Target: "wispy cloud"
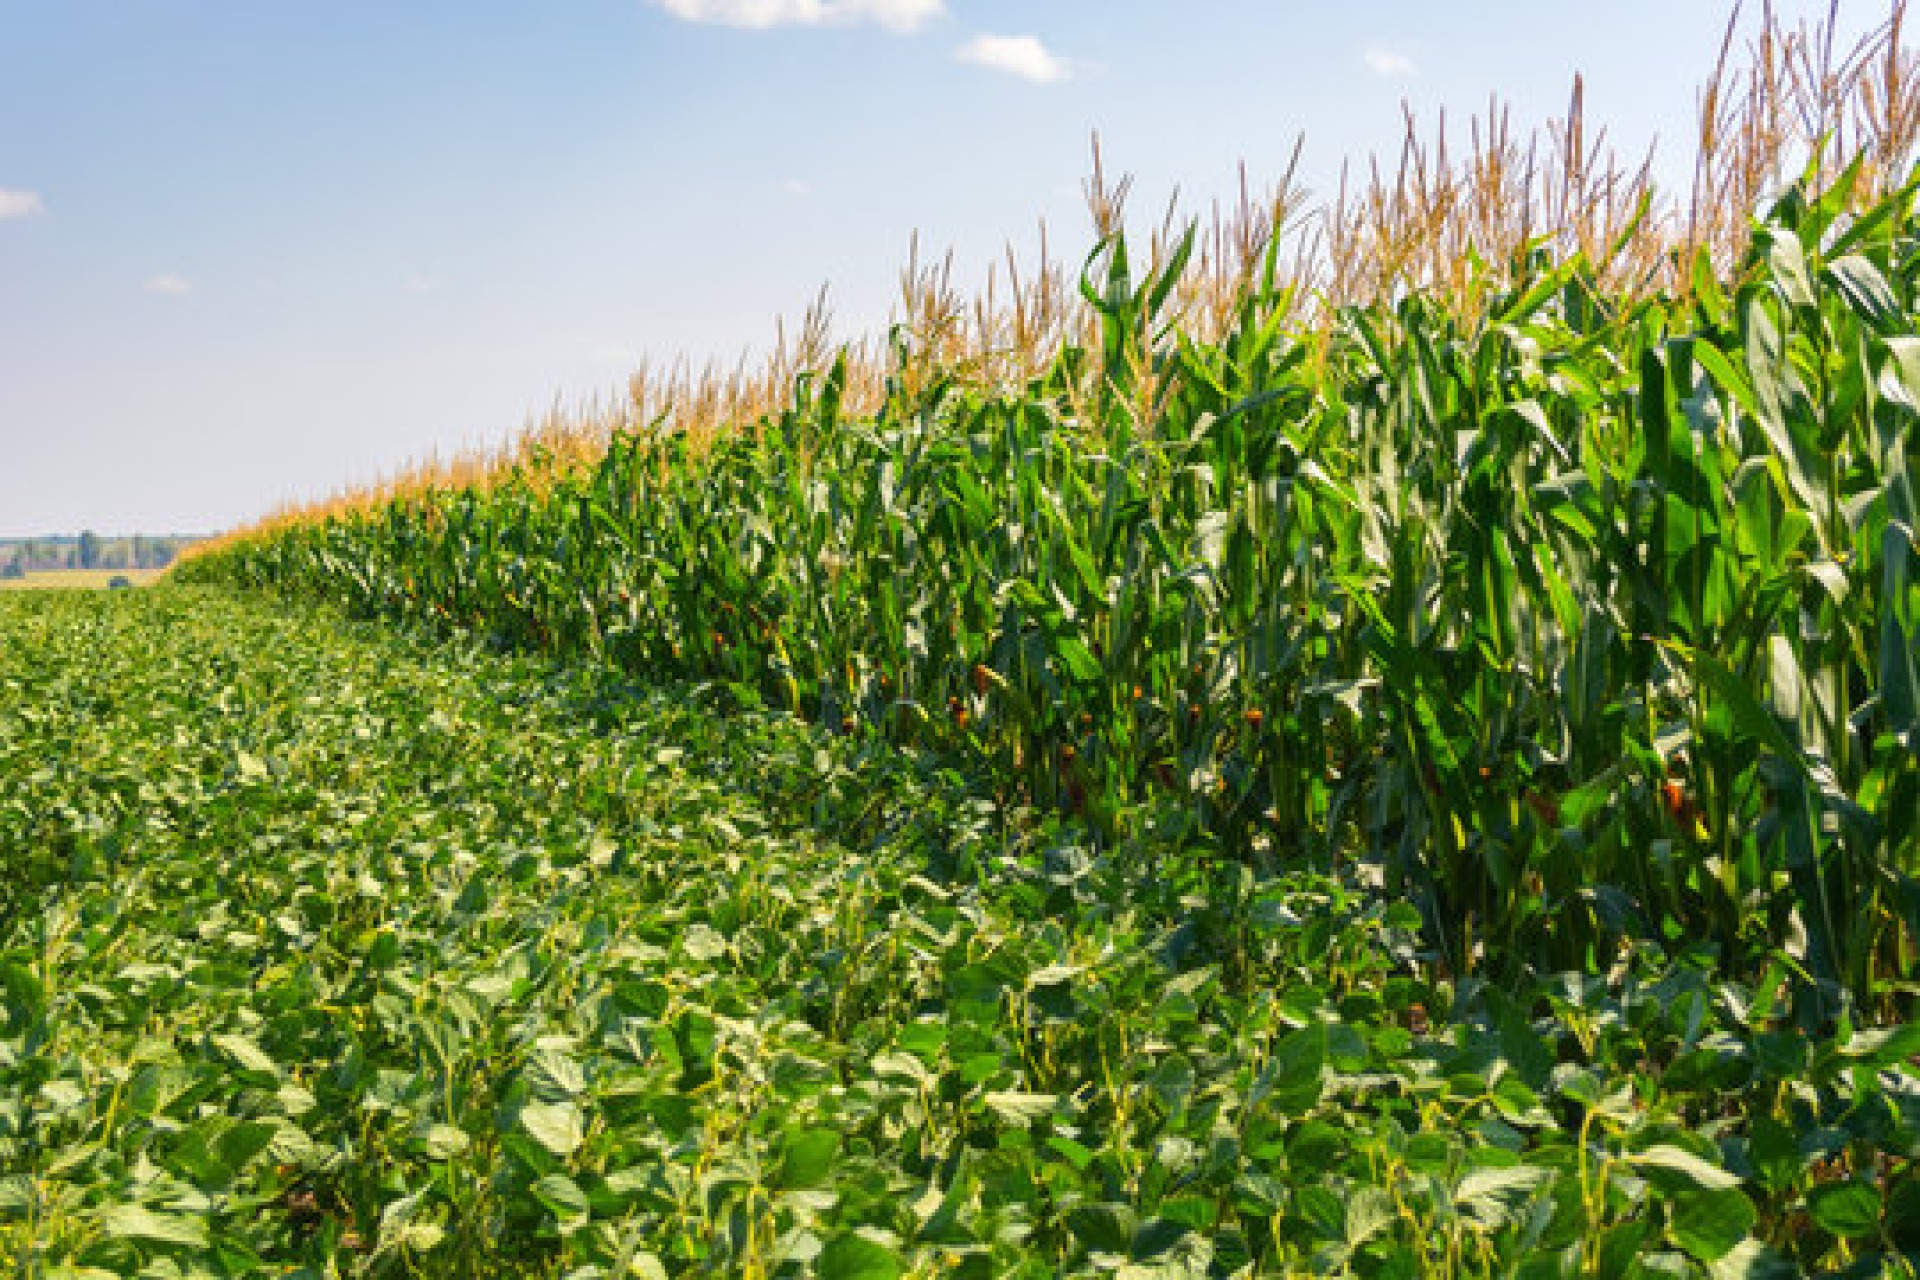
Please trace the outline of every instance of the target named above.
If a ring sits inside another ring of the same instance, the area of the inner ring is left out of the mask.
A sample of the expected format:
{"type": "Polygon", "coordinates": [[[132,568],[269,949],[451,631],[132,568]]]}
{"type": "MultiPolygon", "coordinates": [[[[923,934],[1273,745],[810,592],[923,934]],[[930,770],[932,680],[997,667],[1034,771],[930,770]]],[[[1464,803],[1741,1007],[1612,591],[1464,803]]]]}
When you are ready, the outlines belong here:
{"type": "Polygon", "coordinates": [[[173,273],[161,273],[150,277],[143,286],[147,292],[157,295],[171,297],[183,297],[192,293],[194,288],[192,281],[181,275],[173,273]]]}
{"type": "Polygon", "coordinates": [[[1071,78],[1074,67],[1047,49],[1038,38],[1030,36],[1003,36],[983,34],[963,45],[954,55],[961,61],[1014,75],[1035,83],[1055,83],[1071,78]]]}
{"type": "Polygon", "coordinates": [[[1374,45],[1366,48],[1362,55],[1365,66],[1374,75],[1385,78],[1408,78],[1417,74],[1417,67],[1412,58],[1403,53],[1382,46],[1374,45]]]}
{"type": "Polygon", "coordinates": [[[22,219],[42,215],[47,211],[42,196],[33,191],[0,188],[0,220],[22,219]]]}
{"type": "Polygon", "coordinates": [[[804,198],[810,195],[812,189],[809,183],[802,179],[796,177],[787,179],[783,184],[784,191],[791,196],[798,198],[804,198]]]}
{"type": "Polygon", "coordinates": [[[896,31],[910,31],[945,13],[945,0],[651,0],[670,15],[689,22],[756,29],[790,26],[849,25],[872,22],[896,31]]]}

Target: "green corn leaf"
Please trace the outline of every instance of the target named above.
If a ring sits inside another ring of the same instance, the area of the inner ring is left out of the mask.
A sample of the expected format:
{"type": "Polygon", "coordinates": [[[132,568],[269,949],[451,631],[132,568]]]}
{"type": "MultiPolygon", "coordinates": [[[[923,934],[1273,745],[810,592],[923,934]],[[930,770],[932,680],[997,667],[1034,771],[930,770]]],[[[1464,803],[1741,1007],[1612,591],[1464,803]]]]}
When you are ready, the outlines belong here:
{"type": "Polygon", "coordinates": [[[1920,659],[1915,656],[1920,638],[1911,622],[1903,622],[1902,615],[1913,618],[1916,547],[1914,532],[1901,522],[1890,520],[1883,535],[1882,561],[1884,566],[1883,603],[1879,639],[1879,692],[1890,727],[1907,738],[1911,751],[1920,743],[1920,659]]]}
{"type": "Polygon", "coordinates": [[[1794,767],[1804,776],[1811,776],[1811,766],[1800,746],[1786,733],[1773,712],[1762,703],[1748,683],[1712,654],[1667,640],[1663,646],[1681,655],[1701,681],[1726,703],[1737,727],[1794,767]]]}
{"type": "Polygon", "coordinates": [[[1885,277],[1871,261],[1857,254],[1849,254],[1827,263],[1821,270],[1822,279],[1838,292],[1852,311],[1873,329],[1886,333],[1904,332],[1909,322],[1885,277]]]}
{"type": "Polygon", "coordinates": [[[1811,308],[1818,305],[1802,244],[1796,235],[1782,227],[1762,225],[1753,232],[1755,247],[1770,271],[1772,281],[1789,304],[1797,308],[1811,308]]]}

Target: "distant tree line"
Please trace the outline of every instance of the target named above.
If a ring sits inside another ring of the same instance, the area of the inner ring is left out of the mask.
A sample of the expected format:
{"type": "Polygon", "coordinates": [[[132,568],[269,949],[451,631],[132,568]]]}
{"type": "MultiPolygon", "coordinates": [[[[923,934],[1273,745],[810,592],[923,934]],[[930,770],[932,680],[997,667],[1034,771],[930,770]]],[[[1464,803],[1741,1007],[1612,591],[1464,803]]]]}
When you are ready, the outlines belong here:
{"type": "Polygon", "coordinates": [[[194,538],[179,535],[161,536],[103,537],[89,530],[75,537],[61,536],[25,539],[0,539],[0,577],[17,578],[33,572],[84,569],[135,571],[165,569],[194,538]]]}

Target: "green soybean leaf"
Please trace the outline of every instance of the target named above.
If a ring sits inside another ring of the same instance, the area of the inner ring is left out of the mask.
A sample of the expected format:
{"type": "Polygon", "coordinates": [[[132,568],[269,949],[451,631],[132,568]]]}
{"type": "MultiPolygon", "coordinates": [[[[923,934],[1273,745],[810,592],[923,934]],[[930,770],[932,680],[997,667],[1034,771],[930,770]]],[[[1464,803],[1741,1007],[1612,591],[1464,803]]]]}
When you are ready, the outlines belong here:
{"type": "Polygon", "coordinates": [[[1469,1174],[1454,1188],[1454,1202],[1459,1211],[1485,1230],[1496,1231],[1519,1224],[1525,1217],[1531,1202],[1552,1180],[1554,1176],[1550,1170],[1528,1165],[1519,1165],[1514,1167],[1481,1169],[1469,1174]]]}
{"type": "Polygon", "coordinates": [[[1895,1247],[1911,1253],[1920,1251],[1920,1180],[1908,1178],[1897,1185],[1889,1192],[1885,1209],[1885,1225],[1888,1237],[1895,1247]]]}
{"type": "Polygon", "coordinates": [[[40,1196],[33,1178],[26,1174],[0,1175],[0,1218],[11,1217],[24,1218],[40,1196]]]}
{"type": "Polygon", "coordinates": [[[1348,1202],[1346,1213],[1346,1241],[1349,1248],[1357,1248],[1392,1226],[1399,1216],[1389,1192],[1377,1187],[1364,1187],[1357,1190],[1348,1202]]]}
{"type": "Polygon", "coordinates": [[[563,1223],[573,1223],[587,1218],[591,1211],[587,1195],[573,1179],[561,1174],[553,1174],[542,1178],[534,1183],[531,1189],[535,1197],[563,1223]]]}
{"type": "Polygon", "coordinates": [[[1748,1137],[1748,1154],[1761,1184],[1771,1191],[1783,1191],[1793,1186],[1805,1166],[1796,1136],[1791,1129],[1769,1116],[1760,1116],[1752,1122],[1748,1137]]]}
{"type": "Polygon", "coordinates": [[[1128,1251],[1139,1224],[1137,1215],[1125,1204],[1109,1202],[1076,1205],[1067,1215],[1068,1228],[1088,1249],[1113,1254],[1123,1254],[1128,1251]]]}
{"type": "Polygon", "coordinates": [[[1741,1241],[1723,1255],[1708,1261],[1708,1273],[1715,1280],[1790,1280],[1802,1274],[1800,1269],[1758,1240],[1749,1238],[1741,1241]]]}
{"type": "Polygon", "coordinates": [[[1058,1100],[1054,1094],[1011,1091],[986,1093],[984,1102],[1005,1124],[1025,1126],[1050,1114],[1058,1100]]]}
{"type": "Polygon", "coordinates": [[[99,1222],[109,1236],[203,1250],[208,1244],[207,1224],[203,1219],[177,1214],[158,1213],[143,1206],[127,1204],[110,1206],[99,1212],[99,1222]]]}
{"type": "Polygon", "coordinates": [[[570,1155],[580,1146],[584,1136],[582,1116],[578,1106],[570,1100],[552,1103],[530,1103],[520,1113],[520,1124],[527,1134],[549,1152],[563,1158],[570,1155]]]}
{"type": "Polygon", "coordinates": [[[1697,1193],[1681,1198],[1671,1217],[1669,1230],[1675,1242],[1690,1255],[1703,1261],[1711,1261],[1725,1255],[1749,1235],[1758,1217],[1751,1200],[1736,1187],[1697,1193]]]}
{"type": "Polygon", "coordinates": [[[840,1151],[841,1135],[828,1129],[807,1129],[789,1134],[785,1141],[780,1171],[781,1186],[797,1188],[818,1187],[827,1180],[840,1151]]]}
{"type": "Polygon", "coordinates": [[[211,1037],[211,1041],[244,1069],[266,1075],[278,1077],[279,1066],[251,1038],[236,1034],[220,1034],[211,1037]]]}
{"type": "Polygon", "coordinates": [[[1864,1060],[1875,1065],[1895,1065],[1920,1056],[1920,1024],[1909,1023],[1896,1026],[1869,1029],[1855,1033],[1839,1050],[1844,1057],[1864,1060]]]}
{"type": "Polygon", "coordinates": [[[1300,1115],[1311,1109],[1322,1097],[1328,1045],[1324,1024],[1315,1024],[1289,1033],[1280,1041],[1261,1081],[1261,1086],[1276,1108],[1287,1114],[1300,1115]]]}
{"type": "Polygon", "coordinates": [[[1881,1211],[1880,1196],[1870,1187],[1860,1183],[1848,1181],[1815,1186],[1807,1195],[1808,1212],[1817,1225],[1841,1238],[1857,1238],[1877,1234],[1881,1211]]]}
{"type": "Polygon", "coordinates": [[[816,1260],[816,1271],[821,1280],[897,1280],[901,1273],[900,1262],[893,1250],[861,1234],[845,1234],[830,1240],[816,1260]]]}
{"type": "Polygon", "coordinates": [[[1628,1162],[1651,1180],[1675,1193],[1694,1191],[1719,1191],[1738,1187],[1740,1179],[1729,1171],[1677,1146],[1661,1144],[1627,1157],[1628,1162]]]}

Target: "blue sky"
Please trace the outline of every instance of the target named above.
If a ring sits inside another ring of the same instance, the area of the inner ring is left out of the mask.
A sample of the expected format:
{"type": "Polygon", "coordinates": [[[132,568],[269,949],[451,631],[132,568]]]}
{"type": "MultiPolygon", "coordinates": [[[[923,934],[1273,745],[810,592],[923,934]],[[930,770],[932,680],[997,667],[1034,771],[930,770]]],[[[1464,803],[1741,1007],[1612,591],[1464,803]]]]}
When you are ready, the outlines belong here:
{"type": "MultiPolygon", "coordinates": [[[[1096,129],[1112,170],[1135,174],[1137,208],[1157,207],[1176,185],[1193,209],[1234,190],[1241,161],[1257,184],[1276,177],[1303,133],[1308,185],[1326,192],[1343,160],[1397,147],[1403,106],[1462,120],[1496,92],[1529,124],[1563,108],[1575,70],[1585,73],[1589,118],[1634,152],[1659,135],[1667,173],[1682,173],[1697,88],[1716,55],[1729,7],[1701,0],[1290,3],[1279,0],[288,0],[0,0],[0,533],[210,531],[441,454],[509,438],[532,413],[616,392],[641,356],[734,359],[769,342],[775,315],[797,315],[826,283],[844,336],[883,325],[913,231],[974,277],[1007,242],[1026,247],[1043,217],[1061,256],[1077,260],[1088,242],[1079,189],[1096,129]]],[[[1851,30],[1885,17],[1885,0],[1849,0],[1842,17],[1851,30]]],[[[1777,3],[1789,20],[1827,6],[1777,3]]]]}

